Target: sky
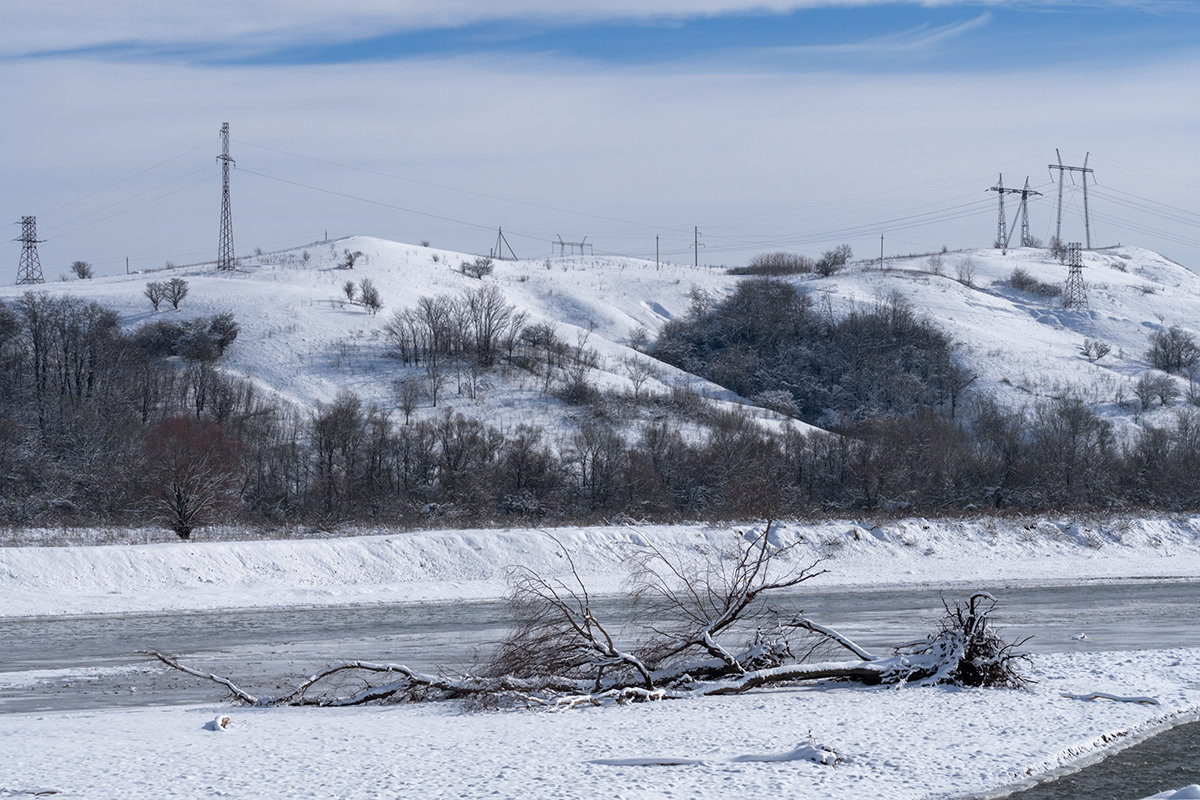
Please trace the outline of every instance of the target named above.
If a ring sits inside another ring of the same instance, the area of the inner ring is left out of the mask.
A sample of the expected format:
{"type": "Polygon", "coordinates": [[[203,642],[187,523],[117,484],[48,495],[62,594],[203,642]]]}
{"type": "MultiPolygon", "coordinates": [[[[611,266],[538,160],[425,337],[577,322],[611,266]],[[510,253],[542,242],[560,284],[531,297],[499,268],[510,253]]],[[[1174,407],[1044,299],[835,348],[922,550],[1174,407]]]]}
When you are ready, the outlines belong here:
{"type": "MultiPolygon", "coordinates": [[[[904,2],[800,0],[509,0],[341,0],[219,0],[167,3],[156,0],[8,0],[0,48],[0,98],[7,122],[1,129],[0,220],[37,217],[40,261],[47,281],[67,275],[72,261],[88,260],[101,275],[216,259],[221,188],[219,128],[231,124],[233,237],[239,257],[357,233],[486,255],[496,244],[500,227],[516,256],[538,259],[559,252],[556,241],[587,241],[596,252],[728,267],[774,249],[813,255],[846,242],[862,257],[896,254],[990,246],[997,236],[997,186],[1030,188],[1030,233],[1045,241],[1056,233],[1057,164],[1089,167],[1090,232],[1084,226],[1081,172],[1064,180],[1062,240],[1145,246],[1200,270],[1200,102],[1200,4],[1187,0],[939,0],[904,2]]],[[[22,244],[12,241],[0,262],[0,280],[15,280],[22,244]]],[[[1007,222],[1014,225],[1019,196],[1005,195],[1007,222]]]]}

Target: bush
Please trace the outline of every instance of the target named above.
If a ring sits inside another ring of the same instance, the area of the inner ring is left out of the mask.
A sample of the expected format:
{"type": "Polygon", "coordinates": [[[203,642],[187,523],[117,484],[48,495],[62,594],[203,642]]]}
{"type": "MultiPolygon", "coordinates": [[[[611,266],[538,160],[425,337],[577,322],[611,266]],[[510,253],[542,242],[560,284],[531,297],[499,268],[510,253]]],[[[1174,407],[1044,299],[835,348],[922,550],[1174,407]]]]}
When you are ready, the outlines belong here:
{"type": "Polygon", "coordinates": [[[226,312],[207,319],[200,318],[185,324],[163,320],[148,323],[135,330],[133,340],[146,355],[160,358],[178,356],[188,361],[207,362],[219,359],[238,336],[239,328],[231,312],[226,312]]]}
{"type": "Polygon", "coordinates": [[[852,255],[851,247],[845,243],[825,252],[815,265],[815,270],[824,277],[828,277],[845,267],[852,255]]]}
{"type": "Polygon", "coordinates": [[[358,259],[362,257],[363,253],[360,251],[356,251],[352,252],[347,249],[343,250],[343,259],[338,263],[338,268],[348,270],[353,269],[358,259]]]}
{"type": "Polygon", "coordinates": [[[1153,367],[1171,373],[1182,373],[1190,371],[1195,368],[1200,357],[1200,349],[1192,335],[1175,326],[1157,330],[1151,337],[1151,345],[1147,353],[1147,357],[1153,367]]]}
{"type": "Polygon", "coordinates": [[[782,251],[774,251],[755,255],[751,258],[746,266],[733,268],[728,272],[735,275],[753,275],[776,276],[814,272],[815,262],[809,257],[782,251]]]}
{"type": "Polygon", "coordinates": [[[363,278],[359,286],[359,295],[361,304],[366,308],[371,315],[375,315],[382,309],[383,305],[380,294],[377,287],[368,278],[363,278]]]}
{"type": "Polygon", "coordinates": [[[494,270],[494,263],[490,257],[481,256],[476,258],[471,263],[463,262],[461,265],[461,270],[464,274],[477,279],[481,279],[485,276],[491,274],[494,270]]]}
{"type": "Polygon", "coordinates": [[[1008,285],[1017,290],[1049,298],[1060,297],[1062,289],[1058,284],[1049,284],[1036,279],[1024,270],[1018,267],[1013,269],[1007,280],[1008,285]]]}

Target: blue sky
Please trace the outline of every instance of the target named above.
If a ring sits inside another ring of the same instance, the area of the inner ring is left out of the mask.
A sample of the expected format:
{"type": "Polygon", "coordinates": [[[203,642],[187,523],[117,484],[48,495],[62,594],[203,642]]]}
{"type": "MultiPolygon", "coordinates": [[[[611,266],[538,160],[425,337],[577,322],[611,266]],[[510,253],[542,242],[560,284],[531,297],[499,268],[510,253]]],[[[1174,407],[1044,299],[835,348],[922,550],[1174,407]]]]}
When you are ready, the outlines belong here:
{"type": "MultiPolygon", "coordinates": [[[[734,263],[766,248],[816,252],[847,240],[864,252],[884,233],[899,252],[988,244],[995,230],[994,196],[985,191],[1003,171],[1006,183],[1049,189],[1048,164],[1058,147],[1069,164],[1088,156],[1100,183],[1092,202],[1097,243],[1142,243],[1200,269],[1200,168],[1194,146],[1200,122],[1200,3],[1169,0],[830,3],[819,0],[579,0],[567,7],[551,0],[405,2],[401,0],[211,0],[205,3],[114,0],[15,1],[0,49],[0,100],[16,122],[0,131],[6,161],[0,215],[39,214],[44,264],[92,259],[101,273],[124,268],[125,255],[143,266],[203,260],[215,245],[216,130],[229,120],[235,146],[235,241],[243,248],[299,245],[325,234],[363,233],[485,252],[498,225],[511,232],[520,255],[543,256],[556,236],[590,236],[604,252],[650,256],[656,234],[684,259],[694,226],[702,229],[702,262],[734,263]]],[[[1079,186],[1068,186],[1067,225],[1081,228],[1079,186]]],[[[1035,234],[1048,234],[1049,204],[1033,209],[1035,234]]]]}
{"type": "Polygon", "coordinates": [[[897,67],[922,70],[1005,70],[1022,64],[1038,66],[1148,58],[1162,59],[1194,51],[1200,28],[1200,5],[1184,1],[1083,2],[967,2],[930,5],[902,2],[806,7],[773,12],[753,7],[692,16],[677,12],[645,16],[605,16],[598,8],[582,19],[533,12],[450,25],[421,25],[404,17],[367,20],[346,30],[321,31],[318,26],[289,29],[284,18],[276,31],[255,29],[232,34],[184,28],[166,36],[154,28],[139,36],[136,27],[56,47],[49,41],[11,53],[16,57],[185,62],[197,65],[339,64],[429,58],[545,56],[583,61],[605,67],[721,64],[723,68],[830,69],[861,71],[897,67]]]}

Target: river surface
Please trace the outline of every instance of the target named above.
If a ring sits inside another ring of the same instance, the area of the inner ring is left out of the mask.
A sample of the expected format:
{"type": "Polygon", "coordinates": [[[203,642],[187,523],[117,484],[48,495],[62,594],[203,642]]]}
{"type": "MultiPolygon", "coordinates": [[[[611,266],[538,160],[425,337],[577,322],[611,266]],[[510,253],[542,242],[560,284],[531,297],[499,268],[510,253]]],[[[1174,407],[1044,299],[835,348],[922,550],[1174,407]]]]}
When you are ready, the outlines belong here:
{"type": "MultiPolygon", "coordinates": [[[[508,625],[508,608],[503,601],[459,602],[0,619],[0,713],[206,702],[222,698],[220,687],[166,669],[136,651],[156,648],[176,655],[190,665],[232,678],[252,693],[274,694],[330,662],[353,659],[398,662],[420,670],[463,669],[486,659],[487,646],[503,637],[508,625]]],[[[1006,639],[1030,638],[1024,648],[1033,652],[1146,649],[1200,645],[1200,627],[1194,623],[1195,609],[1200,606],[1200,581],[1158,579],[1115,583],[1087,582],[1069,586],[984,586],[1001,601],[993,620],[1006,639]]],[[[805,589],[772,601],[781,611],[803,610],[810,618],[838,629],[866,648],[885,651],[891,646],[922,637],[935,628],[946,601],[963,600],[968,592],[905,587],[860,589],[805,589]]],[[[631,621],[629,605],[614,597],[601,597],[593,604],[598,617],[619,629],[631,621]]]]}

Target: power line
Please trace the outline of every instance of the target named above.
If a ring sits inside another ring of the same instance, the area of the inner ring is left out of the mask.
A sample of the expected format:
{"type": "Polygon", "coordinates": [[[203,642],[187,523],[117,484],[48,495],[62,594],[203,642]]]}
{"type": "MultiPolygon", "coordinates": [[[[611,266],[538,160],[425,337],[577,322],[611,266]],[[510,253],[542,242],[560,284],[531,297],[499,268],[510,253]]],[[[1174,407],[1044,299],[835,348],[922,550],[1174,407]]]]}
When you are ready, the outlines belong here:
{"type": "Polygon", "coordinates": [[[211,140],[206,140],[205,142],[181,153],[164,160],[80,197],[62,204],[42,214],[41,216],[48,216],[70,206],[88,199],[154,170],[160,167],[184,157],[210,145],[211,140]]]}
{"type": "MultiPolygon", "coordinates": [[[[148,188],[111,203],[50,227],[47,233],[53,233],[63,228],[95,215],[117,207],[132,200],[201,173],[208,173],[212,167],[206,166],[157,185],[148,188]]],[[[87,224],[89,225],[110,218],[124,212],[122,211],[87,224]]],[[[140,203],[125,210],[130,210],[140,207],[146,203],[140,203]]],[[[184,188],[188,188],[200,182],[196,182],[184,188]]]]}
{"type": "MultiPolygon", "coordinates": [[[[207,176],[200,180],[163,194],[156,196],[130,207],[61,232],[56,233],[56,238],[64,238],[79,231],[142,207],[174,195],[209,181],[207,176]]],[[[206,167],[203,171],[207,172],[210,168],[206,167]]]]}
{"type": "Polygon", "coordinates": [[[508,197],[421,180],[382,171],[296,153],[267,146],[239,140],[239,143],[288,156],[373,175],[423,186],[537,209],[569,214],[635,226],[639,229],[656,228],[683,231],[683,229],[674,229],[669,226],[658,226],[640,221],[635,221],[555,206],[544,205],[508,197]]]}

